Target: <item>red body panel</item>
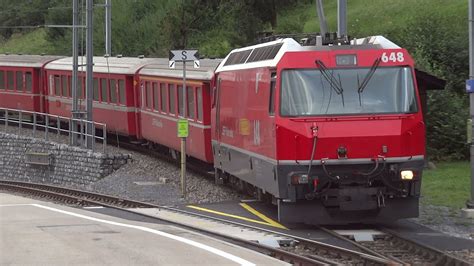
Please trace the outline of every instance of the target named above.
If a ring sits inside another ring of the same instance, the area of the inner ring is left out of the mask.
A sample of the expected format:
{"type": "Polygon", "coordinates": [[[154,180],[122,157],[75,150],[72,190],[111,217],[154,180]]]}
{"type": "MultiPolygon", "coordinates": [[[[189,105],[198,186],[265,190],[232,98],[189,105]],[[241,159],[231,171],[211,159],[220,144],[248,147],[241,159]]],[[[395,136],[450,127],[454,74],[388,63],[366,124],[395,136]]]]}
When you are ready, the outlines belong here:
{"type": "MultiPolygon", "coordinates": [[[[137,133],[136,112],[136,107],[134,106],[133,87],[133,76],[129,75],[99,74],[95,74],[93,78],[104,79],[108,79],[123,80],[125,85],[125,98],[123,103],[115,103],[100,99],[99,101],[94,100],[93,105],[93,120],[100,123],[105,123],[109,132],[132,137],[135,137],[137,133]]],[[[51,84],[52,78],[47,78],[46,85],[46,92],[47,98],[46,103],[49,114],[67,117],[71,117],[72,101],[70,94],[70,86],[68,82],[68,89],[69,93],[67,96],[59,95],[55,95],[55,91],[54,84],[51,84]]],[[[55,76],[71,76],[71,71],[50,71],[46,71],[47,77],[55,76]]],[[[81,109],[85,109],[85,102],[84,98],[85,92],[84,90],[80,101],[81,109]]],[[[110,88],[107,89],[107,98],[110,99],[110,88]]],[[[80,81],[84,77],[80,75],[80,81]]],[[[99,95],[101,90],[99,86],[99,95]]],[[[117,89],[117,96],[119,94],[117,89]]]]}
{"type": "Polygon", "coordinates": [[[43,107],[41,103],[41,96],[40,91],[41,85],[41,81],[39,68],[21,67],[0,67],[0,71],[4,71],[4,83],[1,87],[5,89],[0,89],[0,106],[5,108],[36,112],[44,112],[43,107]],[[14,90],[8,89],[7,75],[7,71],[13,71],[13,78],[14,82],[13,85],[15,89],[14,90]],[[31,91],[26,90],[26,84],[25,73],[32,73],[32,87],[31,91]],[[23,72],[23,84],[22,88],[17,88],[16,72],[23,72]]]}
{"type": "MultiPolygon", "coordinates": [[[[141,136],[145,139],[166,146],[179,152],[181,139],[177,137],[177,120],[181,118],[175,110],[175,114],[170,113],[168,108],[169,102],[168,94],[169,92],[168,87],[171,83],[176,87],[181,84],[181,80],[141,76],[140,83],[149,82],[155,84],[166,84],[167,103],[164,111],[153,103],[153,106],[147,107],[144,103],[147,97],[143,90],[143,86],[140,86],[140,93],[138,98],[140,112],[139,119],[139,127],[141,131],[141,136]]],[[[205,82],[188,80],[186,86],[194,89],[198,88],[202,88],[202,96],[203,112],[202,121],[197,118],[197,103],[194,107],[194,118],[187,117],[189,124],[189,135],[186,140],[186,154],[209,163],[213,162],[211,143],[210,106],[210,95],[209,82],[205,82]]],[[[177,93],[175,89],[174,107],[178,107],[177,93]]],[[[195,91],[195,99],[197,99],[197,89],[195,91]]],[[[161,95],[158,102],[161,106],[161,95]]],[[[195,104],[198,101],[194,100],[195,104]]]]}
{"type": "Polygon", "coordinates": [[[223,143],[272,158],[276,158],[275,135],[275,127],[274,116],[270,116],[268,112],[269,87],[270,85],[271,71],[266,68],[258,68],[253,69],[219,73],[217,77],[220,81],[220,110],[212,109],[213,127],[216,125],[216,112],[219,111],[220,129],[213,128],[213,139],[223,143]]]}

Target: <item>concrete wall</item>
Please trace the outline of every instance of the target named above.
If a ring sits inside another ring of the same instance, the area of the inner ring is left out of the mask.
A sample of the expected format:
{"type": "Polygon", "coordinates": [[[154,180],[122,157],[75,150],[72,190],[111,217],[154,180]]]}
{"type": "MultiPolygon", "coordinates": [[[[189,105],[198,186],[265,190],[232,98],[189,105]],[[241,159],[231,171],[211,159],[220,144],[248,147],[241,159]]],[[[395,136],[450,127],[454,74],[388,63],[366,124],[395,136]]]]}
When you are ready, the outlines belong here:
{"type": "Polygon", "coordinates": [[[131,155],[127,154],[118,154],[114,155],[95,152],[89,150],[76,147],[71,147],[67,145],[44,141],[44,140],[10,134],[0,133],[0,178],[12,180],[65,185],[85,185],[98,180],[110,174],[125,164],[131,159],[131,155]],[[50,161],[49,165],[44,165],[30,164],[26,162],[28,154],[40,152],[41,156],[49,154],[50,161]]]}

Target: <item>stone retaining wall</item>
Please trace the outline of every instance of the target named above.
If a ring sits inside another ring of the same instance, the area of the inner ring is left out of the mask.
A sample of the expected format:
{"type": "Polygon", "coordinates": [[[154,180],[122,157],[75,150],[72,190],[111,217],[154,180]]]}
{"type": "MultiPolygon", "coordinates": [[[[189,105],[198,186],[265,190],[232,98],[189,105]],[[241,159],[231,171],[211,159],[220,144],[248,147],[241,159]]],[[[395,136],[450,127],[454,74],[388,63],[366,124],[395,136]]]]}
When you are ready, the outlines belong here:
{"type": "Polygon", "coordinates": [[[116,154],[114,155],[95,152],[85,149],[23,136],[0,133],[0,178],[12,180],[67,185],[86,185],[96,181],[110,174],[125,164],[131,159],[131,155],[127,154],[116,154]],[[49,159],[48,165],[43,165],[32,163],[27,163],[27,158],[30,154],[42,156],[49,159]]]}

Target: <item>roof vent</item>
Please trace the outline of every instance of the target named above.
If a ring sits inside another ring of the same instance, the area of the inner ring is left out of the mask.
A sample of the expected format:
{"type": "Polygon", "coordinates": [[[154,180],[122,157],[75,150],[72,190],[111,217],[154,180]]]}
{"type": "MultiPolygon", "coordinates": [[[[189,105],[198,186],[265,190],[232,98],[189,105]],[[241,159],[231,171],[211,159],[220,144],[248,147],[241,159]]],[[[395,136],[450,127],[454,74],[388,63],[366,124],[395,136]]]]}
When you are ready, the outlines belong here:
{"type": "Polygon", "coordinates": [[[139,55],[138,58],[141,59],[145,58],[145,56],[143,55],[139,55]]]}
{"type": "Polygon", "coordinates": [[[122,58],[123,55],[121,54],[117,54],[117,58],[122,58]]]}

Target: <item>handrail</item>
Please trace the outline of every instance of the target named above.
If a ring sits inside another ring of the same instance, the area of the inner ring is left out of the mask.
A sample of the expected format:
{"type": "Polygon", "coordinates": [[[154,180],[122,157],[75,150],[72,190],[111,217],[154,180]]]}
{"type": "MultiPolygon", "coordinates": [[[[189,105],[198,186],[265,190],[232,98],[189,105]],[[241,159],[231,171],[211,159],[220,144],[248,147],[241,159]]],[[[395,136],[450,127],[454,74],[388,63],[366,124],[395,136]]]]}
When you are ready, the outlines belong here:
{"type": "Polygon", "coordinates": [[[95,151],[95,142],[98,141],[102,143],[104,153],[106,152],[107,140],[107,124],[90,121],[83,119],[58,116],[45,113],[28,111],[16,109],[0,108],[0,121],[3,121],[5,133],[7,131],[9,124],[17,124],[19,133],[24,125],[32,127],[34,137],[36,137],[36,132],[38,128],[44,130],[44,139],[48,142],[50,133],[54,133],[58,136],[62,133],[67,134],[69,139],[69,145],[73,146],[73,139],[75,135],[79,139],[78,143],[86,144],[86,137],[93,137],[92,150],[95,151]],[[90,126],[92,126],[92,134],[88,134],[85,129],[90,126]],[[96,135],[96,128],[101,129],[102,131],[102,136],[96,135]],[[77,124],[77,130],[72,130],[72,125],[77,124]],[[25,119],[25,116],[29,116],[29,119],[25,119]]]}

